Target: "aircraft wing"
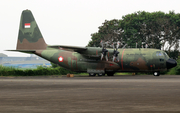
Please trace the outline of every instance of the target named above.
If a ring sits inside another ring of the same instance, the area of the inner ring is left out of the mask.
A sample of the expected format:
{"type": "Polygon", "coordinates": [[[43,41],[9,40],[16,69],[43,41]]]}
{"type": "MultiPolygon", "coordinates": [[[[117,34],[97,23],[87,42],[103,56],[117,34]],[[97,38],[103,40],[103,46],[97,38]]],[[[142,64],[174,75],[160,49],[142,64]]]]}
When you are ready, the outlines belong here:
{"type": "Polygon", "coordinates": [[[96,58],[100,58],[100,55],[94,55],[86,53],[83,53],[87,50],[89,49],[85,47],[73,46],[59,45],[53,45],[51,46],[47,46],[49,47],[59,49],[70,51],[74,51],[82,54],[83,56],[88,57],[96,58]]]}
{"type": "Polygon", "coordinates": [[[72,46],[60,45],[54,45],[50,46],[47,46],[53,48],[63,49],[71,51],[81,52],[82,51],[87,50],[87,48],[85,47],[72,46]]]}

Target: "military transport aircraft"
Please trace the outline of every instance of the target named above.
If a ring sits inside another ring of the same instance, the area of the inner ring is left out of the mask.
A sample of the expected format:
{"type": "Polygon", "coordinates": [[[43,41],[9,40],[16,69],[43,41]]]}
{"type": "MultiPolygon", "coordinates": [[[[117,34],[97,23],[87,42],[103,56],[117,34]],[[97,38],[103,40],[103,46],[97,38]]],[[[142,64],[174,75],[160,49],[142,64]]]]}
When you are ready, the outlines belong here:
{"type": "Polygon", "coordinates": [[[106,49],[105,47],[99,48],[101,47],[77,47],[73,46],[55,45],[47,45],[32,14],[30,10],[24,10],[22,13],[21,18],[18,37],[16,50],[9,50],[11,51],[15,51],[33,54],[35,54],[60,66],[73,71],[80,72],[87,72],[91,77],[96,75],[101,76],[106,74],[109,76],[113,76],[115,72],[152,72],[156,76],[160,76],[160,71],[164,71],[171,68],[175,67],[178,63],[173,59],[169,58],[169,56],[163,51],[157,49],[139,48],[122,48],[118,50],[118,43],[116,48],[112,49],[106,49]]]}

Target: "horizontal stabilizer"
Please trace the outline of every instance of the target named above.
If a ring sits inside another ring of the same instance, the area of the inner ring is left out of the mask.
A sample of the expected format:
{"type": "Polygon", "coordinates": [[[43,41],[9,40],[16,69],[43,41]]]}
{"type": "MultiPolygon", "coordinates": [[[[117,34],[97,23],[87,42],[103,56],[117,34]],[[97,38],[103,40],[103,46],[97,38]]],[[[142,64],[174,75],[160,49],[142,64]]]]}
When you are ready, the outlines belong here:
{"type": "Polygon", "coordinates": [[[8,51],[20,52],[27,53],[33,53],[37,50],[5,50],[8,51]]]}
{"type": "Polygon", "coordinates": [[[49,46],[47,47],[62,49],[60,48],[67,50],[79,52],[86,50],[88,49],[85,47],[72,46],[58,45],[51,45],[53,46],[49,46]]]}

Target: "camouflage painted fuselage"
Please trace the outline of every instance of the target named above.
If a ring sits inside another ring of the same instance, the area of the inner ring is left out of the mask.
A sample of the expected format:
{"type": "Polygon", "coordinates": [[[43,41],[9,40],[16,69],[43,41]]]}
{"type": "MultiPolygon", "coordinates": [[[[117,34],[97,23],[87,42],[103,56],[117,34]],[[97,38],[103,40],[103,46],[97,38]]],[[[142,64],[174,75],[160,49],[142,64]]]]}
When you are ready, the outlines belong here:
{"type": "Polygon", "coordinates": [[[105,59],[104,58],[101,62],[100,57],[102,49],[101,48],[87,47],[87,50],[81,51],[82,52],[77,52],[69,51],[61,49],[48,48],[45,50],[38,50],[34,53],[62,67],[69,69],[73,71],[88,72],[100,73],[101,72],[105,73],[108,72],[135,72],[150,71],[154,72],[155,71],[163,71],[167,69],[166,66],[166,61],[169,57],[163,51],[155,49],[121,49],[119,50],[120,54],[118,56],[120,60],[119,62],[112,62],[113,50],[114,49],[108,49],[109,52],[107,53],[109,61],[105,61],[105,59]],[[64,59],[61,61],[59,61],[59,57],[61,57],[64,59]]]}
{"type": "Polygon", "coordinates": [[[53,45],[54,46],[47,45],[44,39],[34,18],[30,10],[25,10],[22,12],[21,19],[19,29],[19,33],[17,42],[17,46],[16,50],[11,50],[14,51],[23,52],[28,53],[35,54],[56,64],[62,67],[69,69],[73,71],[93,73],[106,73],[123,72],[157,72],[164,71],[177,65],[176,61],[172,59],[169,59],[168,55],[163,51],[155,49],[145,49],[141,48],[135,49],[122,49],[118,50],[119,52],[119,56],[118,54],[119,61],[112,62],[114,49],[107,49],[108,51],[107,55],[108,57],[108,62],[104,59],[100,60],[101,56],[102,48],[94,47],[75,47],[71,46],[53,45]]]}

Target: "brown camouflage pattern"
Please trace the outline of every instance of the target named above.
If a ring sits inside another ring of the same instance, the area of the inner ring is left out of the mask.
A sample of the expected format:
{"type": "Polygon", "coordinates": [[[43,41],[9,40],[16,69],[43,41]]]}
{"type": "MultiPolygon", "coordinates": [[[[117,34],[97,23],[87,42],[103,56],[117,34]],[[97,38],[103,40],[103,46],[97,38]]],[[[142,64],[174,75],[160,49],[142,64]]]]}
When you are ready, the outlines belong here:
{"type": "Polygon", "coordinates": [[[166,60],[169,59],[165,52],[157,49],[148,49],[144,48],[130,49],[124,48],[126,49],[119,49],[119,54],[118,56],[120,60],[118,61],[112,62],[113,54],[113,49],[108,49],[108,60],[107,62],[104,58],[102,61],[100,59],[102,48],[96,47],[86,47],[84,48],[76,47],[54,46],[47,45],[44,40],[42,35],[36,22],[30,10],[25,10],[22,12],[19,30],[19,34],[17,44],[17,51],[24,52],[28,51],[29,50],[34,50],[31,52],[47,60],[67,69],[74,71],[80,72],[97,73],[119,72],[148,72],[163,71],[167,70],[166,65],[166,60]],[[26,28],[24,27],[25,23],[30,23],[30,27],[26,28]]]}

